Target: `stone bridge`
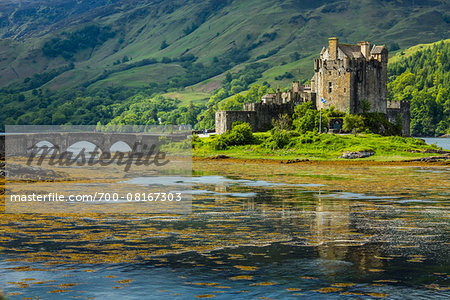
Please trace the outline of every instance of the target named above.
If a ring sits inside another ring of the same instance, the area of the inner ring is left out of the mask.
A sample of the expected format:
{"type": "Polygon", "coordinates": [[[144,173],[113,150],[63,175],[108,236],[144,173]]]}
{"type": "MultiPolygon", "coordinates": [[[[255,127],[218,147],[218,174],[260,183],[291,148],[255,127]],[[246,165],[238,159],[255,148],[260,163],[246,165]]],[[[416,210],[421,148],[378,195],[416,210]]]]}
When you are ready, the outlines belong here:
{"type": "Polygon", "coordinates": [[[56,133],[36,133],[14,134],[9,134],[5,136],[0,136],[0,155],[5,155],[5,148],[7,156],[25,156],[30,153],[35,146],[40,142],[49,142],[60,152],[66,151],[69,147],[78,142],[88,142],[93,144],[99,148],[101,152],[110,152],[111,147],[118,142],[122,142],[126,144],[137,152],[143,152],[145,144],[148,148],[152,145],[159,146],[164,143],[160,141],[160,137],[164,137],[175,142],[185,140],[188,133],[170,134],[138,133],[105,133],[101,132],[97,133],[75,132],[58,132],[56,133]]]}

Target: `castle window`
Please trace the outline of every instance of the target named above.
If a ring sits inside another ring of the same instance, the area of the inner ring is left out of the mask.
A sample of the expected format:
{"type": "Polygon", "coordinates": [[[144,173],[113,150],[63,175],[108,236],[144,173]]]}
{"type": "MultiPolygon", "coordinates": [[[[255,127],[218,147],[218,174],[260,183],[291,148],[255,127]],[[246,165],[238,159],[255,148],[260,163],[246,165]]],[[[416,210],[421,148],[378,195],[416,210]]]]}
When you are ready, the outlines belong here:
{"type": "Polygon", "coordinates": [[[332,93],[332,82],[329,82],[329,86],[328,84],[329,89],[329,93],[332,93]]]}
{"type": "Polygon", "coordinates": [[[346,88],[344,88],[344,94],[346,92],[346,88]]]}
{"type": "Polygon", "coordinates": [[[329,73],[330,76],[332,74],[330,70],[329,73]]]}

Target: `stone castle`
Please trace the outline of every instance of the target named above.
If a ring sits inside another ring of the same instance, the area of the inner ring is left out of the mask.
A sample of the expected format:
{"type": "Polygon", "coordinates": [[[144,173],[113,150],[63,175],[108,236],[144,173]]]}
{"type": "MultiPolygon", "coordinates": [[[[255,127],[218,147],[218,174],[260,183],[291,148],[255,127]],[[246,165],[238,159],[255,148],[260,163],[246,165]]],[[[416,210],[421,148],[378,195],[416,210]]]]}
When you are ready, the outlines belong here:
{"type": "Polygon", "coordinates": [[[264,131],[270,129],[273,120],[278,118],[282,114],[293,114],[296,105],[310,100],[317,109],[328,108],[334,106],[337,110],[353,114],[360,113],[367,109],[371,112],[385,113],[389,121],[394,123],[400,115],[403,122],[403,135],[410,136],[410,113],[409,102],[395,102],[387,101],[387,73],[388,51],[385,46],[374,46],[370,49],[370,42],[360,42],[356,45],[340,44],[337,38],[330,38],[328,48],[323,48],[318,59],[314,59],[314,75],[309,86],[301,85],[297,82],[293,83],[292,89],[286,92],[282,92],[278,88],[276,93],[264,95],[259,103],[244,104],[243,111],[216,111],[216,133],[221,134],[231,129],[233,122],[238,121],[248,122],[252,127],[254,131],[264,131]]]}

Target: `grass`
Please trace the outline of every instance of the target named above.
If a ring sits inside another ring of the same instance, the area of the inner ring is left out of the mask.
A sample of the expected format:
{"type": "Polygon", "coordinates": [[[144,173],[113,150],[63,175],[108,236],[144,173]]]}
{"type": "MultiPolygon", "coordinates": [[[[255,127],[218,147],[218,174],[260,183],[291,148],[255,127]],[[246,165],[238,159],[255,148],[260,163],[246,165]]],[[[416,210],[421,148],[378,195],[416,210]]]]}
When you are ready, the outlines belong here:
{"type": "Polygon", "coordinates": [[[254,133],[257,141],[255,144],[239,146],[232,146],[225,150],[215,150],[213,146],[213,141],[218,137],[201,138],[198,142],[194,142],[195,147],[193,153],[197,157],[208,157],[220,155],[224,155],[235,158],[246,159],[262,159],[285,160],[299,159],[320,160],[345,160],[339,157],[345,152],[361,151],[370,150],[375,152],[375,155],[357,160],[376,161],[398,161],[439,155],[438,154],[422,153],[414,153],[409,151],[414,150],[418,151],[433,150],[440,150],[436,145],[428,145],[421,140],[414,138],[394,137],[390,136],[386,137],[373,134],[343,135],[325,134],[309,134],[292,137],[288,146],[280,149],[274,149],[267,147],[270,136],[270,132],[263,133],[254,133]]]}
{"type": "Polygon", "coordinates": [[[137,87],[141,87],[146,85],[152,82],[161,83],[165,82],[174,74],[185,73],[184,69],[180,66],[175,64],[155,64],[146,66],[134,68],[125,71],[114,73],[107,78],[103,80],[97,82],[91,87],[102,87],[114,85],[115,86],[137,87]]]}
{"type": "Polygon", "coordinates": [[[202,92],[198,92],[190,90],[184,90],[182,91],[170,92],[162,95],[162,96],[173,99],[176,99],[180,100],[182,105],[186,105],[192,102],[196,104],[208,102],[210,96],[208,93],[202,92]]]}
{"type": "Polygon", "coordinates": [[[436,44],[441,42],[448,43],[450,42],[450,39],[446,39],[438,42],[426,44],[419,44],[404,50],[399,50],[395,52],[395,55],[389,58],[389,63],[395,63],[400,61],[405,58],[412,56],[416,52],[425,50],[428,48],[432,47],[436,44]]]}

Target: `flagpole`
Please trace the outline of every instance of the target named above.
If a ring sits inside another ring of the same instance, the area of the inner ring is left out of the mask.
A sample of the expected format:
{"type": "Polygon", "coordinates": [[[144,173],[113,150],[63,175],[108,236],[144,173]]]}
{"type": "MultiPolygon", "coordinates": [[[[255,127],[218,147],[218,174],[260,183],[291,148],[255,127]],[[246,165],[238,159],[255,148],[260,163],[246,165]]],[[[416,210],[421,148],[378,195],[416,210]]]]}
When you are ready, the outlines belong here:
{"type": "Polygon", "coordinates": [[[321,104],[320,111],[320,115],[319,130],[319,134],[321,133],[322,117],[321,112],[323,104],[327,103],[325,102],[327,101],[323,98],[321,98],[322,106],[321,104]]]}
{"type": "Polygon", "coordinates": [[[321,111],[322,107],[320,110],[320,115],[319,130],[319,134],[321,134],[321,126],[322,120],[321,111]]]}

